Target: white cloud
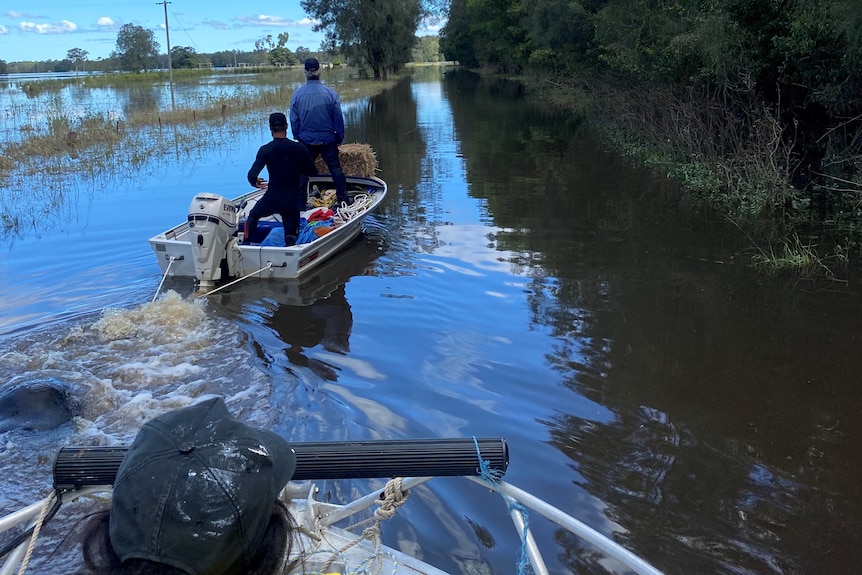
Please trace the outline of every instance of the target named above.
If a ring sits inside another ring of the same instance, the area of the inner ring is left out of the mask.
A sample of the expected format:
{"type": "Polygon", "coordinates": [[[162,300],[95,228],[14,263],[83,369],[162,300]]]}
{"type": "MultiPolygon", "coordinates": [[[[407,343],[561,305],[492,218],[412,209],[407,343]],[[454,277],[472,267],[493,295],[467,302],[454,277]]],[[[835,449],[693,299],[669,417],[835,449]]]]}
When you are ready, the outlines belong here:
{"type": "Polygon", "coordinates": [[[6,34],[9,33],[9,29],[2,25],[0,25],[0,35],[6,34]]]}
{"type": "Polygon", "coordinates": [[[256,17],[240,17],[239,20],[250,24],[274,26],[288,26],[293,25],[293,21],[277,16],[263,15],[259,15],[256,17]]]}
{"type": "Polygon", "coordinates": [[[115,24],[114,20],[109,17],[100,17],[97,21],[97,26],[109,28],[114,26],[115,24]]]}
{"type": "Polygon", "coordinates": [[[25,32],[33,32],[39,34],[58,34],[71,33],[77,31],[78,28],[76,24],[68,20],[64,20],[57,24],[37,24],[33,22],[21,22],[19,25],[19,29],[25,32]]]}
{"type": "Polygon", "coordinates": [[[257,26],[292,27],[310,27],[317,23],[315,20],[307,18],[299,20],[292,20],[278,16],[266,15],[262,14],[257,16],[248,16],[236,18],[238,21],[244,24],[249,24],[257,26]]]}
{"type": "Polygon", "coordinates": [[[16,19],[21,19],[25,18],[32,19],[41,19],[44,17],[37,15],[24,13],[12,10],[5,12],[5,15],[11,18],[16,19]]]}

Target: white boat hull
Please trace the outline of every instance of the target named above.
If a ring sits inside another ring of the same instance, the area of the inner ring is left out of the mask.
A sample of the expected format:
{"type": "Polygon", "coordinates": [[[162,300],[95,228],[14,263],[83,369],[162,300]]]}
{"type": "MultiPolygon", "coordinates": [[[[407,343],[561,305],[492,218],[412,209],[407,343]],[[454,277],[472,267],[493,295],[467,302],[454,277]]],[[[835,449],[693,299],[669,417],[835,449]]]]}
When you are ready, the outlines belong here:
{"type": "MultiPolygon", "coordinates": [[[[360,190],[371,199],[367,206],[330,232],[309,242],[292,246],[252,245],[241,244],[234,229],[224,247],[224,257],[221,263],[222,277],[216,279],[223,281],[258,273],[261,278],[298,278],[314,269],[347,246],[361,232],[365,218],[377,208],[386,195],[387,187],[384,181],[375,177],[348,177],[348,187],[360,190]]],[[[206,281],[201,279],[200,258],[196,258],[192,242],[197,237],[193,226],[187,221],[148,239],[156,255],[162,274],[166,276],[197,278],[203,286],[206,281]]],[[[264,190],[256,190],[230,201],[238,207],[238,220],[242,221],[255,203],[263,194],[264,190]]],[[[331,186],[332,180],[327,175],[309,179],[309,186],[331,186]]],[[[263,221],[274,219],[266,217],[263,221]]]]}

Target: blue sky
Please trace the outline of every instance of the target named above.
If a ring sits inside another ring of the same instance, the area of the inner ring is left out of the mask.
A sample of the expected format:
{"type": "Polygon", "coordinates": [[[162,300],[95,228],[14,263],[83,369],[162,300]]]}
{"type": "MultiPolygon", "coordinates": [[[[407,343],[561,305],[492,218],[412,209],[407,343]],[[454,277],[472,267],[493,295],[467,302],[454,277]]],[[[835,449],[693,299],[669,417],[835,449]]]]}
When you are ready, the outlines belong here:
{"type": "MultiPolygon", "coordinates": [[[[162,52],[166,49],[164,5],[153,0],[3,0],[0,10],[0,59],[8,62],[26,60],[62,60],[70,48],[81,48],[87,51],[91,60],[107,57],[115,48],[118,30],[125,24],[130,23],[152,30],[162,52]]],[[[303,12],[299,0],[266,1],[248,0],[171,0],[167,5],[171,46],[189,46],[200,52],[212,52],[220,50],[253,50],[255,41],[269,34],[274,38],[283,31],[289,34],[288,48],[295,50],[299,45],[317,51],[324,34],[311,31],[314,22],[303,12]]]]}

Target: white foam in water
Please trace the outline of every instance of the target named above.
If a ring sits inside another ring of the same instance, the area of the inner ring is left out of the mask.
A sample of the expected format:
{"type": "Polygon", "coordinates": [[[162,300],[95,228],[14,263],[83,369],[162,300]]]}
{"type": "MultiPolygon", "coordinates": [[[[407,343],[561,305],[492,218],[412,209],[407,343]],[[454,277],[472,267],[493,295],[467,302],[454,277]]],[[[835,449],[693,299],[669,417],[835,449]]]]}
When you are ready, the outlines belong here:
{"type": "MultiPolygon", "coordinates": [[[[7,477],[20,477],[22,489],[28,483],[21,471],[34,462],[24,452],[40,454],[41,469],[28,471],[50,481],[50,466],[43,463],[53,460],[60,445],[100,445],[125,444],[131,441],[142,423],[167,411],[189,405],[214,395],[224,396],[232,411],[265,420],[272,416],[257,411],[268,409],[269,381],[249,361],[249,350],[243,346],[243,337],[237,325],[206,315],[206,300],[184,300],[174,292],[168,292],[158,300],[130,309],[108,309],[94,322],[67,328],[65,334],[48,330],[11,342],[12,349],[0,349],[0,380],[18,385],[49,381],[72,397],[75,414],[69,425],[37,433],[16,428],[0,436],[0,471],[7,477]]],[[[7,484],[0,492],[0,512],[7,511],[11,485],[7,484]]]]}
{"type": "MultiPolygon", "coordinates": [[[[0,352],[0,381],[24,384],[48,381],[67,392],[75,404],[76,414],[67,425],[38,432],[16,429],[0,434],[0,472],[4,478],[0,491],[0,517],[45,497],[51,491],[53,462],[61,445],[129,445],[143,422],[171,410],[184,407],[216,395],[224,397],[232,413],[253,425],[271,426],[283,415],[269,403],[274,382],[252,357],[254,351],[246,345],[246,335],[236,323],[208,314],[206,299],[186,300],[174,292],[168,292],[159,299],[130,309],[109,309],[90,323],[45,330],[10,341],[0,352]]],[[[105,502],[89,499],[63,505],[63,511],[45,528],[39,542],[44,551],[60,547],[59,554],[48,560],[50,552],[33,559],[29,572],[56,573],[58,565],[81,560],[73,542],[60,545],[65,537],[83,528],[82,520],[105,502]]],[[[277,382],[287,390],[291,382],[277,382]]]]}
{"type": "Polygon", "coordinates": [[[185,300],[174,291],[168,291],[161,298],[133,309],[109,309],[104,311],[102,319],[92,326],[100,334],[104,341],[136,339],[141,343],[164,343],[181,342],[187,345],[206,340],[208,324],[205,313],[206,299],[185,300]]]}

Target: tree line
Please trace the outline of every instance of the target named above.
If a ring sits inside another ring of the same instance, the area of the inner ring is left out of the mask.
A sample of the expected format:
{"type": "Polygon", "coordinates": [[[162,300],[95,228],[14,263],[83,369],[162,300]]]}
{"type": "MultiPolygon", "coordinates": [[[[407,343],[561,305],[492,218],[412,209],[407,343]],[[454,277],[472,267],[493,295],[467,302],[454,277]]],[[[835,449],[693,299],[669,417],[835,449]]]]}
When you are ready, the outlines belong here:
{"type": "MultiPolygon", "coordinates": [[[[325,31],[325,40],[316,52],[347,61],[363,69],[368,69],[375,79],[385,79],[391,74],[398,73],[409,61],[436,61],[441,59],[437,40],[415,36],[421,21],[439,18],[445,11],[447,0],[303,0],[302,5],[307,14],[318,20],[315,31],[325,31]]],[[[133,24],[126,24],[119,30],[115,51],[106,59],[88,60],[86,50],[72,48],[63,60],[36,62],[15,62],[8,64],[0,59],[0,73],[49,72],[66,72],[80,69],[83,64],[91,71],[142,71],[154,68],[167,68],[168,54],[161,54],[153,31],[133,24]]],[[[202,66],[225,67],[233,65],[294,65],[313,52],[310,48],[298,47],[295,54],[287,47],[288,33],[281,33],[274,38],[269,34],[255,43],[255,49],[250,51],[228,50],[202,55],[189,46],[171,47],[170,60],[172,68],[190,68],[202,66]]]]}
{"type": "Polygon", "coordinates": [[[862,221],[862,56],[862,12],[858,0],[529,0],[451,0],[446,24],[440,34],[441,49],[448,57],[468,66],[534,76],[545,84],[603,95],[600,112],[609,125],[620,125],[622,118],[639,141],[655,143],[674,164],[688,166],[684,179],[737,217],[792,219],[816,216],[822,221],[862,221]]]}
{"type": "MultiPolygon", "coordinates": [[[[77,47],[69,49],[64,59],[58,60],[14,62],[8,64],[0,59],[0,73],[17,73],[86,71],[107,72],[119,71],[141,72],[153,69],[164,69],[168,67],[168,54],[160,51],[160,44],[155,38],[153,31],[133,24],[125,24],[118,33],[115,50],[107,58],[89,59],[89,52],[77,47]]],[[[173,69],[187,69],[204,67],[259,66],[269,65],[282,66],[293,65],[312,54],[312,50],[301,46],[294,52],[285,47],[290,36],[286,33],[281,33],[274,39],[270,34],[256,41],[253,50],[226,50],[209,53],[198,53],[195,48],[187,46],[172,46],[170,52],[170,64],[173,69]]]]}
{"type": "MultiPolygon", "coordinates": [[[[197,52],[193,47],[175,46],[171,47],[171,65],[173,69],[224,68],[243,66],[255,67],[271,65],[294,65],[311,56],[328,57],[331,62],[349,64],[338,52],[334,54],[321,50],[316,51],[300,46],[294,51],[279,51],[276,43],[275,54],[267,49],[269,35],[257,41],[255,49],[250,51],[236,50],[225,50],[209,53],[197,52]]],[[[122,58],[116,51],[106,58],[90,59],[89,52],[80,48],[71,48],[63,60],[24,61],[8,63],[0,59],[0,75],[12,73],[77,72],[97,72],[134,71],[134,61],[140,60],[136,70],[143,70],[149,67],[165,70],[168,65],[166,52],[158,53],[158,48],[146,58],[122,58]]],[[[443,56],[439,49],[439,39],[436,35],[416,37],[412,50],[410,62],[425,63],[442,61],[443,56]]]]}

